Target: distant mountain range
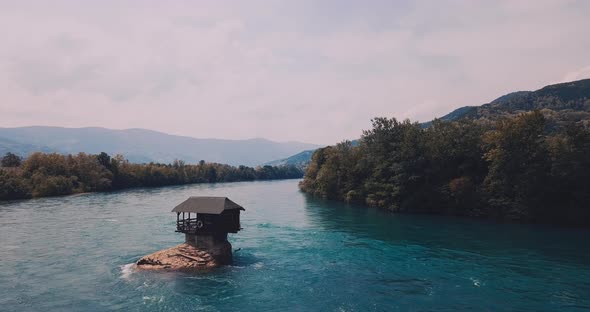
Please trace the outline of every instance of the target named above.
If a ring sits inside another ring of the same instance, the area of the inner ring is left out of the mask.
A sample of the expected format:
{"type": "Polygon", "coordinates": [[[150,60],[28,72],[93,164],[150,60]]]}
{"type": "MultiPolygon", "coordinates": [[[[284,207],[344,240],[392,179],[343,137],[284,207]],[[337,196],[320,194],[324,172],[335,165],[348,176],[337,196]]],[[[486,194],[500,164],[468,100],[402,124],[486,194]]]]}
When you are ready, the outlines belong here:
{"type": "Polygon", "coordinates": [[[115,130],[95,127],[85,128],[72,128],[33,126],[34,127],[0,128],[0,155],[10,152],[24,156],[36,151],[64,153],[96,153],[105,152],[111,155],[121,154],[131,161],[139,163],[152,162],[168,163],[178,159],[191,163],[195,163],[201,160],[236,165],[256,166],[270,161],[287,157],[303,150],[317,149],[319,145],[297,142],[276,142],[260,138],[243,140],[201,139],[183,136],[178,136],[150,130],[140,129],[115,130]]]}
{"type": "MultiPolygon", "coordinates": [[[[122,154],[132,162],[161,162],[168,163],[178,159],[193,163],[201,160],[238,165],[256,166],[261,164],[276,165],[294,165],[301,168],[305,167],[316,149],[323,146],[297,142],[275,142],[264,139],[237,140],[203,139],[165,134],[161,132],[143,129],[114,130],[102,128],[76,128],[38,127],[0,128],[0,155],[10,152],[25,156],[35,151],[67,153],[76,153],[80,152],[93,153],[106,152],[111,155],[122,154]]],[[[520,91],[507,94],[480,106],[468,106],[459,108],[439,118],[445,121],[451,121],[467,118],[484,122],[512,116],[524,112],[538,109],[548,116],[554,125],[573,122],[590,124],[590,79],[576,81],[546,86],[536,91],[520,91]]],[[[428,127],[432,122],[424,122],[423,126],[428,127]]]]}
{"type": "MultiPolygon", "coordinates": [[[[467,106],[459,108],[439,118],[444,121],[453,121],[465,118],[483,122],[496,120],[500,118],[513,116],[525,112],[535,110],[541,110],[543,114],[550,117],[550,125],[556,126],[560,124],[575,122],[590,125],[590,79],[563,83],[546,86],[536,91],[517,91],[502,96],[486,104],[478,106],[467,106]]],[[[268,164],[279,164],[294,165],[305,168],[311,159],[314,150],[308,150],[268,164]]],[[[425,128],[430,126],[432,121],[420,124],[425,128]]]]}

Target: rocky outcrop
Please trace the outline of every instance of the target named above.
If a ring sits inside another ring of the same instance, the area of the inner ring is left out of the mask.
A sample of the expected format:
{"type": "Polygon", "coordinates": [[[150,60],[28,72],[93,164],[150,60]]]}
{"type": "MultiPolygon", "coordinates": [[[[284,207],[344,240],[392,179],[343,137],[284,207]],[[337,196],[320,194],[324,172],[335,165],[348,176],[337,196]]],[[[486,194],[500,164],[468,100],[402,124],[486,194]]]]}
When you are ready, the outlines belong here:
{"type": "Polygon", "coordinates": [[[232,246],[227,239],[227,233],[219,233],[215,235],[203,235],[185,234],[185,243],[196,247],[197,249],[206,251],[220,264],[230,264],[232,261],[232,246]]]}
{"type": "Polygon", "coordinates": [[[145,256],[138,260],[136,263],[138,269],[157,270],[189,271],[213,268],[231,262],[232,251],[230,243],[226,241],[227,244],[218,244],[213,248],[204,249],[196,247],[192,244],[184,243],[177,246],[159,251],[145,256]]]}

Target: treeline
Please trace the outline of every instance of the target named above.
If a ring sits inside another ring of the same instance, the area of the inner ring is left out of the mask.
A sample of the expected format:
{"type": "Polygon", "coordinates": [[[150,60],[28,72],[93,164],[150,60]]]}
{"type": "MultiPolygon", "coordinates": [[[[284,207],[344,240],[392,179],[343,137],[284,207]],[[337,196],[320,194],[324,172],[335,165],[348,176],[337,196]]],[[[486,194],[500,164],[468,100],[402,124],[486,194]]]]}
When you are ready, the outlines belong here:
{"type": "Polygon", "coordinates": [[[112,157],[105,153],[94,155],[82,153],[71,155],[35,153],[23,160],[11,153],[7,153],[1,160],[0,177],[0,200],[19,199],[39,197],[65,195],[86,192],[102,192],[137,187],[147,187],[201,183],[265,180],[299,178],[303,177],[303,171],[293,166],[263,166],[254,168],[243,166],[237,167],[223,164],[200,162],[194,165],[177,160],[170,164],[151,163],[147,164],[139,164],[131,163],[119,155],[112,157]]]}
{"type": "Polygon", "coordinates": [[[400,122],[395,119],[377,118],[373,120],[373,129],[364,132],[357,147],[348,142],[316,150],[299,187],[305,192],[326,198],[361,202],[399,212],[470,216],[527,222],[590,225],[590,131],[581,125],[571,124],[550,132],[546,118],[538,110],[512,118],[484,124],[468,120],[453,122],[434,121],[426,130],[408,120],[400,122]]]}

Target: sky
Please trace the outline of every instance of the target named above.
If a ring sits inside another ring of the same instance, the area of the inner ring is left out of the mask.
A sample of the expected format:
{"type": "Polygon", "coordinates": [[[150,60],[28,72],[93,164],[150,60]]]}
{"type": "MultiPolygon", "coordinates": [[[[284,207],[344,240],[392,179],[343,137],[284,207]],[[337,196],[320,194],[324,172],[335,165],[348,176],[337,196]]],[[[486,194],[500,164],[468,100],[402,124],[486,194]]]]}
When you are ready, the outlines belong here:
{"type": "Polygon", "coordinates": [[[378,0],[210,1],[0,1],[0,127],[42,125],[73,127],[97,126],[116,129],[143,128],[192,137],[234,139],[265,138],[277,141],[297,141],[320,144],[333,144],[346,139],[358,138],[363,130],[371,128],[371,118],[384,116],[425,122],[462,106],[483,104],[512,91],[538,89],[548,84],[590,77],[590,0],[411,1],[378,0]]]}

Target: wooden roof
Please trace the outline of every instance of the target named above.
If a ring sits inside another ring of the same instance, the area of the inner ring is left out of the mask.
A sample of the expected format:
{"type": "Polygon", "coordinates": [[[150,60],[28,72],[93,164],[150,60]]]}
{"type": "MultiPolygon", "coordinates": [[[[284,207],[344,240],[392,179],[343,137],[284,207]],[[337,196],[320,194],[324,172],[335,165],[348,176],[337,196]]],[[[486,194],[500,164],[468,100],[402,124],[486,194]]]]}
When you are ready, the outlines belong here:
{"type": "Polygon", "coordinates": [[[220,214],[226,210],[235,210],[233,209],[245,210],[243,207],[237,204],[226,197],[216,197],[196,196],[192,196],[174,208],[171,212],[187,212],[209,214],[220,214]]]}

